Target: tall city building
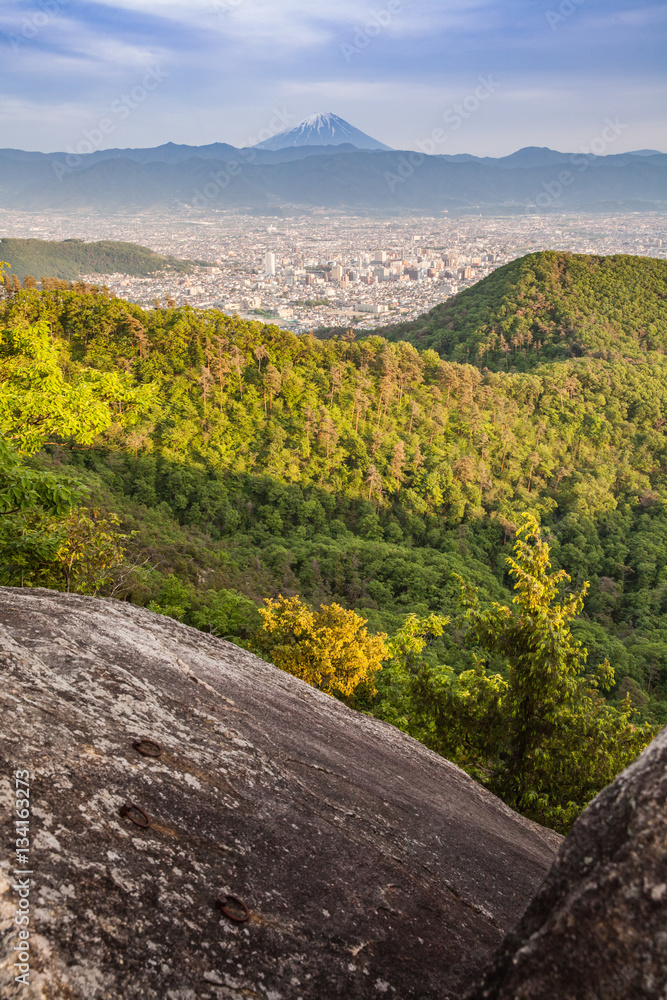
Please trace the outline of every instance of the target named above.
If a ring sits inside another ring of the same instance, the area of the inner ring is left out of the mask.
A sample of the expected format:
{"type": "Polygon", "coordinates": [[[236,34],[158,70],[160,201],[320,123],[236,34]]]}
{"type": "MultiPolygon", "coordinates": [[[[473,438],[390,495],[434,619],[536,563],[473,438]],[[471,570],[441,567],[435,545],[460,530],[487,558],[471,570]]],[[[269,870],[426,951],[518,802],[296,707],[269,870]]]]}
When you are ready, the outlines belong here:
{"type": "Polygon", "coordinates": [[[266,252],[264,259],[264,273],[267,275],[275,275],[276,271],[276,260],[274,252],[266,252]]]}

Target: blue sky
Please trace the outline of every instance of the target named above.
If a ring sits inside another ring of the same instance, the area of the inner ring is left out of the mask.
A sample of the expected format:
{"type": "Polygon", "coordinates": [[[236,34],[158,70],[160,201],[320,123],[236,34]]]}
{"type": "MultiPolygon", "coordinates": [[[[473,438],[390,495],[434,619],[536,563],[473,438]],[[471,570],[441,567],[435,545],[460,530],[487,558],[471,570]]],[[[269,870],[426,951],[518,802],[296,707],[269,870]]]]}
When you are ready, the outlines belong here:
{"type": "Polygon", "coordinates": [[[152,146],[169,140],[197,144],[223,140],[241,146],[317,111],[333,111],[384,142],[398,148],[415,148],[435,142],[434,152],[504,155],[524,145],[545,145],[568,151],[589,148],[605,134],[605,152],[667,147],[666,63],[667,5],[661,0],[354,0],[32,0],[4,0],[0,9],[0,146],[49,151],[75,147],[89,136],[97,147],[152,146]]]}

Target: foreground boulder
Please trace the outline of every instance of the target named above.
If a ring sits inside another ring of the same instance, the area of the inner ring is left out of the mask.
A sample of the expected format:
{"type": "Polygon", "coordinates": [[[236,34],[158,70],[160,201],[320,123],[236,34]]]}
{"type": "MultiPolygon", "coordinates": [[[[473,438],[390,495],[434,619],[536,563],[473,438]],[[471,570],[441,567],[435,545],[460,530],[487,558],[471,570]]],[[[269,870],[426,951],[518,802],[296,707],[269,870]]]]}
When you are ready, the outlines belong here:
{"type": "Polygon", "coordinates": [[[237,647],[145,610],[119,602],[34,590],[0,589],[1,843],[12,846],[16,836],[15,771],[30,771],[29,894],[31,921],[29,986],[16,983],[17,860],[3,851],[0,918],[5,950],[0,965],[0,996],[48,1000],[244,1000],[333,1000],[337,998],[458,998],[477,979],[506,932],[514,925],[549,869],[562,838],[520,817],[451,764],[392,727],[358,713],[237,647]]]}
{"type": "Polygon", "coordinates": [[[561,849],[558,859],[515,931],[506,938],[480,986],[470,993],[469,1000],[663,1000],[667,997],[667,728],[642,755],[596,798],[579,819],[561,849]]]}

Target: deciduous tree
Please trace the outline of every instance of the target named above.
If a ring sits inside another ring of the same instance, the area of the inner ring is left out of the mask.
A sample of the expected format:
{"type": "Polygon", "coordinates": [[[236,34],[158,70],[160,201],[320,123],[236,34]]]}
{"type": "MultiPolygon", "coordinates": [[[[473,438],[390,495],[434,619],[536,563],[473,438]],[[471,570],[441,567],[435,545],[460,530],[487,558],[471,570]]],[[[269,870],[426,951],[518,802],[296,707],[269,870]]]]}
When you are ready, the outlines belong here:
{"type": "Polygon", "coordinates": [[[277,666],[330,694],[350,698],[361,684],[373,691],[375,675],[388,655],[384,634],[369,635],[365,620],[353,611],[347,610],[335,603],[321,606],[316,610],[302,603],[298,597],[286,598],[280,596],[277,600],[267,599],[264,607],[258,610],[264,622],[260,643],[277,666]]]}
{"type": "MultiPolygon", "coordinates": [[[[549,548],[533,515],[523,514],[513,555],[507,560],[517,593],[511,608],[495,603],[489,608],[481,608],[477,591],[460,578],[464,618],[472,642],[504,664],[504,683],[477,670],[475,677],[477,696],[471,699],[470,675],[453,679],[448,692],[454,705],[462,699],[472,706],[491,695],[489,715],[502,715],[502,738],[493,759],[487,759],[488,783],[509,805],[543,822],[565,830],[583,806],[646,746],[656,732],[649,726],[638,726],[632,723],[632,706],[627,700],[619,710],[605,702],[598,690],[612,687],[615,673],[606,659],[593,674],[585,671],[587,652],[572,633],[570,623],[582,610],[588,583],[577,593],[562,593],[562,588],[570,579],[564,571],[550,572],[549,548]]],[[[483,713],[470,728],[467,741],[488,753],[487,735],[491,720],[483,713]]]]}

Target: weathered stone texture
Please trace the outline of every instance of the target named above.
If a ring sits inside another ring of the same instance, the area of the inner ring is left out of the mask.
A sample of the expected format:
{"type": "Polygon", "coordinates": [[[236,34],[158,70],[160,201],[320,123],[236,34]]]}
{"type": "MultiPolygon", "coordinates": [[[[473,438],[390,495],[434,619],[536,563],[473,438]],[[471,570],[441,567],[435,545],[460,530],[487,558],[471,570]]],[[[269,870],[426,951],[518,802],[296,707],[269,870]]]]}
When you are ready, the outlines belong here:
{"type": "Polygon", "coordinates": [[[480,986],[470,993],[468,1000],[667,1000],[667,729],[663,730],[647,750],[589,805],[562,846],[557,861],[518,926],[504,941],[480,986]]]}
{"type": "Polygon", "coordinates": [[[561,839],[516,815],[464,773],[392,727],[362,715],[232,645],[131,605],[45,591],[0,589],[1,831],[3,848],[0,920],[4,943],[0,995],[25,1000],[294,1000],[458,998],[476,979],[545,876],[561,839]],[[19,767],[32,772],[31,866],[34,957],[29,989],[13,984],[11,964],[16,899],[7,851],[14,839],[14,772],[19,767]],[[245,925],[232,924],[214,906],[217,895],[230,892],[245,900],[253,915],[245,925]],[[151,817],[151,829],[142,830],[118,813],[126,799],[137,803],[151,817]],[[156,761],[137,754],[132,740],[145,736],[160,741],[165,751],[156,761]]]}

